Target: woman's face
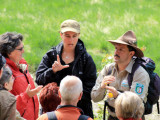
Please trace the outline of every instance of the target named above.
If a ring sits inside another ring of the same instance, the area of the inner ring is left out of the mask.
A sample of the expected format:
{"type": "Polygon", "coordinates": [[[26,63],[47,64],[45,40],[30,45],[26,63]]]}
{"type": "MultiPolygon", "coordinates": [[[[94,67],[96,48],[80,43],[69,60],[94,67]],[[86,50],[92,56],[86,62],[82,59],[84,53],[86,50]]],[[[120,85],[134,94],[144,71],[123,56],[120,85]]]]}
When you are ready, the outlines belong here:
{"type": "Polygon", "coordinates": [[[71,49],[69,50],[74,50],[76,45],[78,41],[78,39],[80,35],[79,33],[72,32],[70,31],[66,31],[68,32],[62,33],[60,34],[63,41],[64,47],[64,49],[69,49],[67,50],[71,49]]]}
{"type": "Polygon", "coordinates": [[[22,42],[21,40],[19,46],[16,47],[14,51],[13,51],[9,54],[8,55],[9,59],[13,61],[13,62],[17,64],[17,62],[18,64],[21,59],[22,59],[22,55],[24,52],[24,46],[22,42]]]}
{"type": "Polygon", "coordinates": [[[13,86],[14,81],[14,77],[12,75],[9,80],[9,82],[6,82],[4,86],[8,91],[11,91],[13,86]]]}

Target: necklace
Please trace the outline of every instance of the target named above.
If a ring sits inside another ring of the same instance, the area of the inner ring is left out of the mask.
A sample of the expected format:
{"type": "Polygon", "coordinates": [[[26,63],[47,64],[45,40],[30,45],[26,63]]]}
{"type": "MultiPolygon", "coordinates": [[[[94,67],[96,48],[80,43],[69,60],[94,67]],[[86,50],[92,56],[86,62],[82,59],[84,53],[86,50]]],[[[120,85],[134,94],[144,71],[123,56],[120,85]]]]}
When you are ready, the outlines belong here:
{"type": "Polygon", "coordinates": [[[66,56],[65,57],[66,59],[70,59],[72,57],[66,56]]]}
{"type": "Polygon", "coordinates": [[[67,60],[72,60],[74,58],[71,53],[69,53],[63,52],[63,57],[67,60]]]}

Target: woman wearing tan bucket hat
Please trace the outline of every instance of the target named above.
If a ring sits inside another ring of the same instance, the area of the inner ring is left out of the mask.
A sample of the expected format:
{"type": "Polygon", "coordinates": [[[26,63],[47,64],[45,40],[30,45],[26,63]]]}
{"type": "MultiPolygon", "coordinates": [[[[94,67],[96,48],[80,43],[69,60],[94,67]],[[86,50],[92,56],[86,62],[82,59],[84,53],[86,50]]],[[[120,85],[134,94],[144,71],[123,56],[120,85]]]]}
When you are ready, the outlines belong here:
{"type": "Polygon", "coordinates": [[[67,75],[74,75],[80,78],[83,84],[83,95],[81,100],[79,101],[77,106],[81,108],[84,112],[84,114],[89,116],[93,118],[92,104],[90,95],[92,88],[95,84],[96,76],[96,67],[94,62],[92,58],[87,52],[83,42],[79,39],[80,35],[80,25],[77,21],[73,20],[66,20],[61,24],[60,33],[60,37],[62,38],[62,42],[58,44],[58,45],[54,47],[45,54],[37,70],[36,75],[36,83],[39,85],[47,85],[47,84],[52,82],[56,82],[58,86],[59,86],[62,79],[67,75]]]}
{"type": "MultiPolygon", "coordinates": [[[[108,120],[118,120],[115,113],[115,100],[120,93],[126,91],[130,91],[135,93],[138,94],[141,99],[145,102],[147,101],[148,88],[150,80],[149,76],[146,70],[141,66],[138,67],[134,74],[132,84],[130,87],[128,81],[128,77],[129,73],[131,73],[134,62],[135,64],[135,59],[133,56],[139,57],[143,57],[144,56],[142,51],[137,47],[137,42],[136,37],[133,31],[127,31],[127,32],[116,40],[108,40],[115,46],[114,59],[114,63],[109,64],[105,66],[99,74],[99,75],[96,81],[96,85],[93,88],[91,94],[92,99],[94,102],[98,102],[105,98],[106,92],[106,90],[112,93],[113,95],[113,99],[107,98],[107,100],[108,106],[107,104],[109,115],[108,120]]],[[[144,120],[144,116],[143,119],[144,120]]]]}

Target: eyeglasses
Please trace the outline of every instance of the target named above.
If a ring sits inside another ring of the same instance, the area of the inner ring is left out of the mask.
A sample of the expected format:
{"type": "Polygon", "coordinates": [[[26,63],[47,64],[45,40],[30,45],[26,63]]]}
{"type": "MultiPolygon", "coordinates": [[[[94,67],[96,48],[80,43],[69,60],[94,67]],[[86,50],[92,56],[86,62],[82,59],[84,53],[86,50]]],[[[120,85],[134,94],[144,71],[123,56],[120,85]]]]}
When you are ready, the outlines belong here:
{"type": "Polygon", "coordinates": [[[15,79],[12,74],[11,79],[13,82],[15,79]]]}
{"type": "Polygon", "coordinates": [[[24,46],[18,49],[14,49],[17,50],[22,51],[24,48],[24,46]]]}

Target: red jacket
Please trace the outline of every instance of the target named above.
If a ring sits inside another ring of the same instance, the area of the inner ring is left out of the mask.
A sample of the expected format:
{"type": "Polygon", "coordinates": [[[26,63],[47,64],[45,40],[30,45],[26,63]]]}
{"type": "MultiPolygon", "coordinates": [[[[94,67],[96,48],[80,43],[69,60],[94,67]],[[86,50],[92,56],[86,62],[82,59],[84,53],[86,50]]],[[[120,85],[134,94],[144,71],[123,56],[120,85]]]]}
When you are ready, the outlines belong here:
{"type": "Polygon", "coordinates": [[[15,78],[12,91],[10,92],[15,95],[17,99],[16,107],[19,112],[20,112],[21,116],[28,120],[36,120],[38,118],[39,104],[38,99],[36,94],[35,96],[31,98],[27,95],[26,90],[26,89],[29,83],[31,85],[31,89],[34,89],[35,87],[34,82],[28,70],[28,66],[25,60],[23,59],[22,58],[20,62],[18,63],[21,64],[26,64],[27,66],[26,71],[22,73],[19,68],[18,68],[14,62],[7,58],[6,59],[6,63],[11,69],[13,73],[14,78],[15,78]]]}

